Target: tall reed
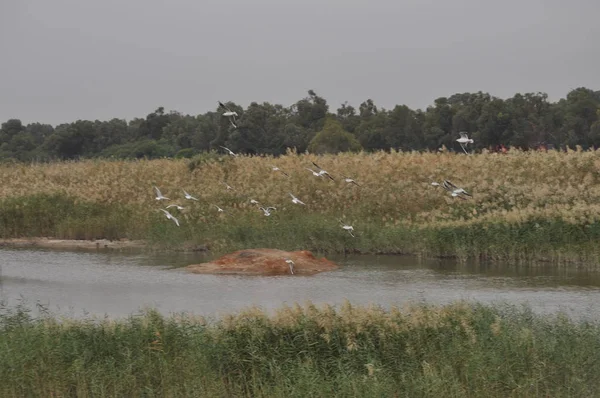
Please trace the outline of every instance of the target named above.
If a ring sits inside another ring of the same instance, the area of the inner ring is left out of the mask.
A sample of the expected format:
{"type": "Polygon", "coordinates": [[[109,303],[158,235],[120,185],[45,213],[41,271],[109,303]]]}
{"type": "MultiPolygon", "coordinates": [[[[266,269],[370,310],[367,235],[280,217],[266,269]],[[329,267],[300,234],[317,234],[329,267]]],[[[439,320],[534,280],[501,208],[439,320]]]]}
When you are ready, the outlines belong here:
{"type": "Polygon", "coordinates": [[[376,252],[408,252],[421,254],[504,259],[539,259],[551,261],[583,261],[597,264],[600,252],[597,247],[600,230],[600,153],[596,151],[540,152],[511,151],[507,154],[486,153],[467,156],[447,153],[366,153],[317,156],[293,153],[277,158],[240,156],[235,158],[210,156],[191,162],[187,160],[119,161],[91,160],[45,164],[0,165],[0,233],[5,237],[28,236],[43,234],[68,238],[86,238],[95,236],[141,238],[163,246],[177,246],[182,242],[207,245],[217,252],[246,247],[267,246],[294,249],[376,252]],[[153,184],[185,210],[171,212],[182,221],[179,229],[157,210],[166,203],[154,200],[153,184]],[[461,201],[430,182],[448,179],[473,194],[473,198],[461,201]],[[313,176],[307,169],[313,161],[326,169],[336,180],[313,176]],[[270,217],[265,217],[249,199],[277,208],[270,217]],[[357,237],[353,238],[339,227],[339,219],[354,225],[357,237]],[[184,200],[182,188],[199,198],[199,203],[184,200]],[[291,203],[290,192],[305,202],[306,206],[291,203]],[[353,177],[361,187],[345,183],[342,176],[353,177]],[[279,166],[289,177],[270,169],[279,166]],[[225,213],[218,213],[214,204],[224,208],[225,213]],[[230,191],[223,182],[233,187],[230,191]]]}
{"type": "Polygon", "coordinates": [[[575,322],[561,315],[540,317],[526,308],[457,303],[445,306],[409,305],[402,308],[356,307],[347,303],[339,308],[312,305],[285,307],[272,314],[253,308],[214,320],[183,314],[165,317],[151,310],[122,320],[67,320],[48,315],[35,319],[22,307],[15,309],[0,308],[0,395],[4,397],[40,396],[129,396],[251,396],[255,397],[358,396],[483,396],[495,397],[518,396],[598,396],[600,392],[600,325],[596,322],[575,322]]]}

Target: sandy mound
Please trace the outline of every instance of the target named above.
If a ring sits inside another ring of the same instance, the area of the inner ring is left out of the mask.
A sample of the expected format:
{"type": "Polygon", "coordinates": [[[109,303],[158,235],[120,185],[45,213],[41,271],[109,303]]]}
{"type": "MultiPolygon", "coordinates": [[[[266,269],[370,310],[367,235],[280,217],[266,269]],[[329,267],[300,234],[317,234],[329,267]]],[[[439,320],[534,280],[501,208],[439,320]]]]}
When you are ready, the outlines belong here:
{"type": "Polygon", "coordinates": [[[304,275],[333,270],[339,267],[338,265],[324,258],[316,259],[310,251],[299,251],[291,252],[274,249],[249,249],[234,252],[226,255],[214,261],[206,263],[190,265],[185,268],[190,272],[195,273],[224,274],[276,275],[282,274],[291,275],[290,268],[285,259],[289,259],[294,262],[293,271],[295,275],[300,274],[304,275]]]}

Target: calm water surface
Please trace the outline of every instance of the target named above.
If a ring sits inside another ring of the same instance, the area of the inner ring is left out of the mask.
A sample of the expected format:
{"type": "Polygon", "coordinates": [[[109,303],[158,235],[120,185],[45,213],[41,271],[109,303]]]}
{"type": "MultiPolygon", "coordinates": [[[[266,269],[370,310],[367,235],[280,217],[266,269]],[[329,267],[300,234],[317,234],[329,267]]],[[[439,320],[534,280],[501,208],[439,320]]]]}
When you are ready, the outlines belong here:
{"type": "Polygon", "coordinates": [[[128,254],[105,252],[66,252],[47,250],[13,249],[2,248],[0,252],[0,296],[4,304],[15,305],[24,299],[26,304],[34,308],[38,302],[53,312],[73,317],[96,316],[123,317],[152,306],[165,314],[185,312],[213,316],[229,313],[251,305],[257,305],[267,310],[278,308],[284,304],[303,303],[309,300],[316,304],[325,303],[340,304],[346,299],[355,304],[377,304],[387,307],[411,302],[446,303],[460,299],[528,305],[536,311],[545,313],[562,311],[573,317],[600,319],[600,272],[584,270],[493,265],[458,264],[452,261],[428,260],[396,256],[328,256],[341,265],[341,269],[312,276],[292,276],[248,277],[225,275],[191,275],[177,267],[205,261],[200,254],[171,253],[163,254],[128,254]]]}

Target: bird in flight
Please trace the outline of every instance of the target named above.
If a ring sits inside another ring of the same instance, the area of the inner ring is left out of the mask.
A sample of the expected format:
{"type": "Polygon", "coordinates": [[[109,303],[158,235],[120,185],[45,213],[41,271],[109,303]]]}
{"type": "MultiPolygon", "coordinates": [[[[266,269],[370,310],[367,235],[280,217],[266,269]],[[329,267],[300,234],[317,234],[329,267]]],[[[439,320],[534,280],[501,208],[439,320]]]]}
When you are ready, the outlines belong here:
{"type": "MultiPolygon", "coordinates": [[[[333,177],[331,177],[331,176],[327,171],[323,169],[314,162],[311,163],[318,169],[320,169],[319,170],[318,174],[321,176],[325,175],[326,176],[333,181],[334,181],[333,177]]],[[[314,175],[314,172],[313,173],[314,175]]]]}
{"type": "Polygon", "coordinates": [[[265,208],[263,207],[259,207],[259,209],[263,211],[265,216],[270,216],[272,210],[276,210],[276,208],[274,207],[269,207],[265,208]]]}
{"type": "Polygon", "coordinates": [[[164,209],[159,209],[164,212],[167,218],[173,220],[178,227],[180,226],[178,219],[176,218],[172,215],[166,210],[164,209]]]}
{"type": "Polygon", "coordinates": [[[313,176],[317,177],[321,177],[322,175],[319,173],[315,171],[310,168],[305,168],[308,170],[313,174],[313,176]]]}
{"type": "Polygon", "coordinates": [[[340,223],[342,228],[347,231],[349,232],[352,237],[356,237],[355,236],[353,233],[354,229],[353,226],[345,224],[344,224],[342,220],[339,220],[340,223]]]}
{"type": "Polygon", "coordinates": [[[236,154],[228,148],[223,146],[219,146],[224,149],[228,152],[228,154],[232,156],[237,157],[238,155],[236,154]]]}
{"type": "Polygon", "coordinates": [[[344,179],[346,183],[353,184],[360,187],[360,186],[354,179],[347,177],[344,176],[344,179]]]}
{"type": "Polygon", "coordinates": [[[220,182],[225,185],[227,190],[233,190],[233,186],[232,188],[230,185],[223,181],[220,182]]]}
{"type": "Polygon", "coordinates": [[[290,176],[278,167],[276,166],[272,166],[272,170],[274,171],[278,171],[285,175],[287,177],[288,177],[290,176]]]}
{"type": "Polygon", "coordinates": [[[285,261],[288,265],[290,270],[290,272],[293,276],[294,273],[294,270],[295,264],[293,260],[289,259],[285,259],[285,261]]]}
{"type": "Polygon", "coordinates": [[[474,141],[473,139],[469,139],[467,133],[465,132],[459,132],[460,138],[456,140],[461,146],[461,147],[466,154],[468,154],[468,152],[466,150],[466,145],[469,143],[473,143],[474,141]]]}
{"type": "Polygon", "coordinates": [[[162,194],[158,187],[154,186],[154,189],[156,193],[156,197],[155,199],[160,201],[161,200],[170,200],[170,199],[162,195],[162,194]]]}
{"type": "MultiPolygon", "coordinates": [[[[472,195],[462,188],[460,188],[455,185],[448,180],[444,180],[442,184],[441,185],[443,188],[451,193],[451,196],[460,198],[464,200],[466,200],[466,198],[460,195],[465,195],[471,197],[472,197],[472,195]]],[[[432,185],[436,186],[440,186],[440,184],[436,182],[433,182],[432,185]]]]}
{"type": "Polygon", "coordinates": [[[217,208],[218,212],[224,212],[224,210],[217,205],[215,204],[212,205],[215,206],[217,208]]]}
{"type": "Polygon", "coordinates": [[[292,197],[292,202],[296,204],[306,205],[305,204],[305,203],[300,200],[291,193],[288,194],[292,197]]]}
{"type": "Polygon", "coordinates": [[[237,112],[233,111],[222,103],[221,101],[218,101],[219,107],[226,111],[221,115],[227,117],[233,127],[237,129],[236,121],[236,117],[238,116],[237,112]]]}
{"type": "Polygon", "coordinates": [[[198,201],[199,200],[188,193],[184,190],[183,190],[185,198],[185,199],[198,201]]]}
{"type": "Polygon", "coordinates": [[[170,204],[172,205],[169,205],[165,208],[170,209],[168,208],[174,207],[178,209],[179,210],[183,210],[184,208],[182,206],[174,204],[170,204]]]}

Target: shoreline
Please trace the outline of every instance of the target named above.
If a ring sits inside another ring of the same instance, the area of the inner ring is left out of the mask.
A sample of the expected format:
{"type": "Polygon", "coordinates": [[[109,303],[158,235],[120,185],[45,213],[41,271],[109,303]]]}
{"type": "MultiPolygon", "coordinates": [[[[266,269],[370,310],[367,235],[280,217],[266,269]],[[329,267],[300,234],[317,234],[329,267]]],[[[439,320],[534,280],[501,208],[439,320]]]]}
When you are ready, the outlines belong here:
{"type": "Polygon", "coordinates": [[[140,240],[131,240],[127,239],[115,240],[102,239],[90,240],[60,239],[38,237],[34,238],[18,238],[0,239],[0,248],[6,247],[11,248],[40,248],[66,250],[84,250],[88,251],[103,250],[138,250],[148,248],[148,244],[144,241],[140,240]]]}

